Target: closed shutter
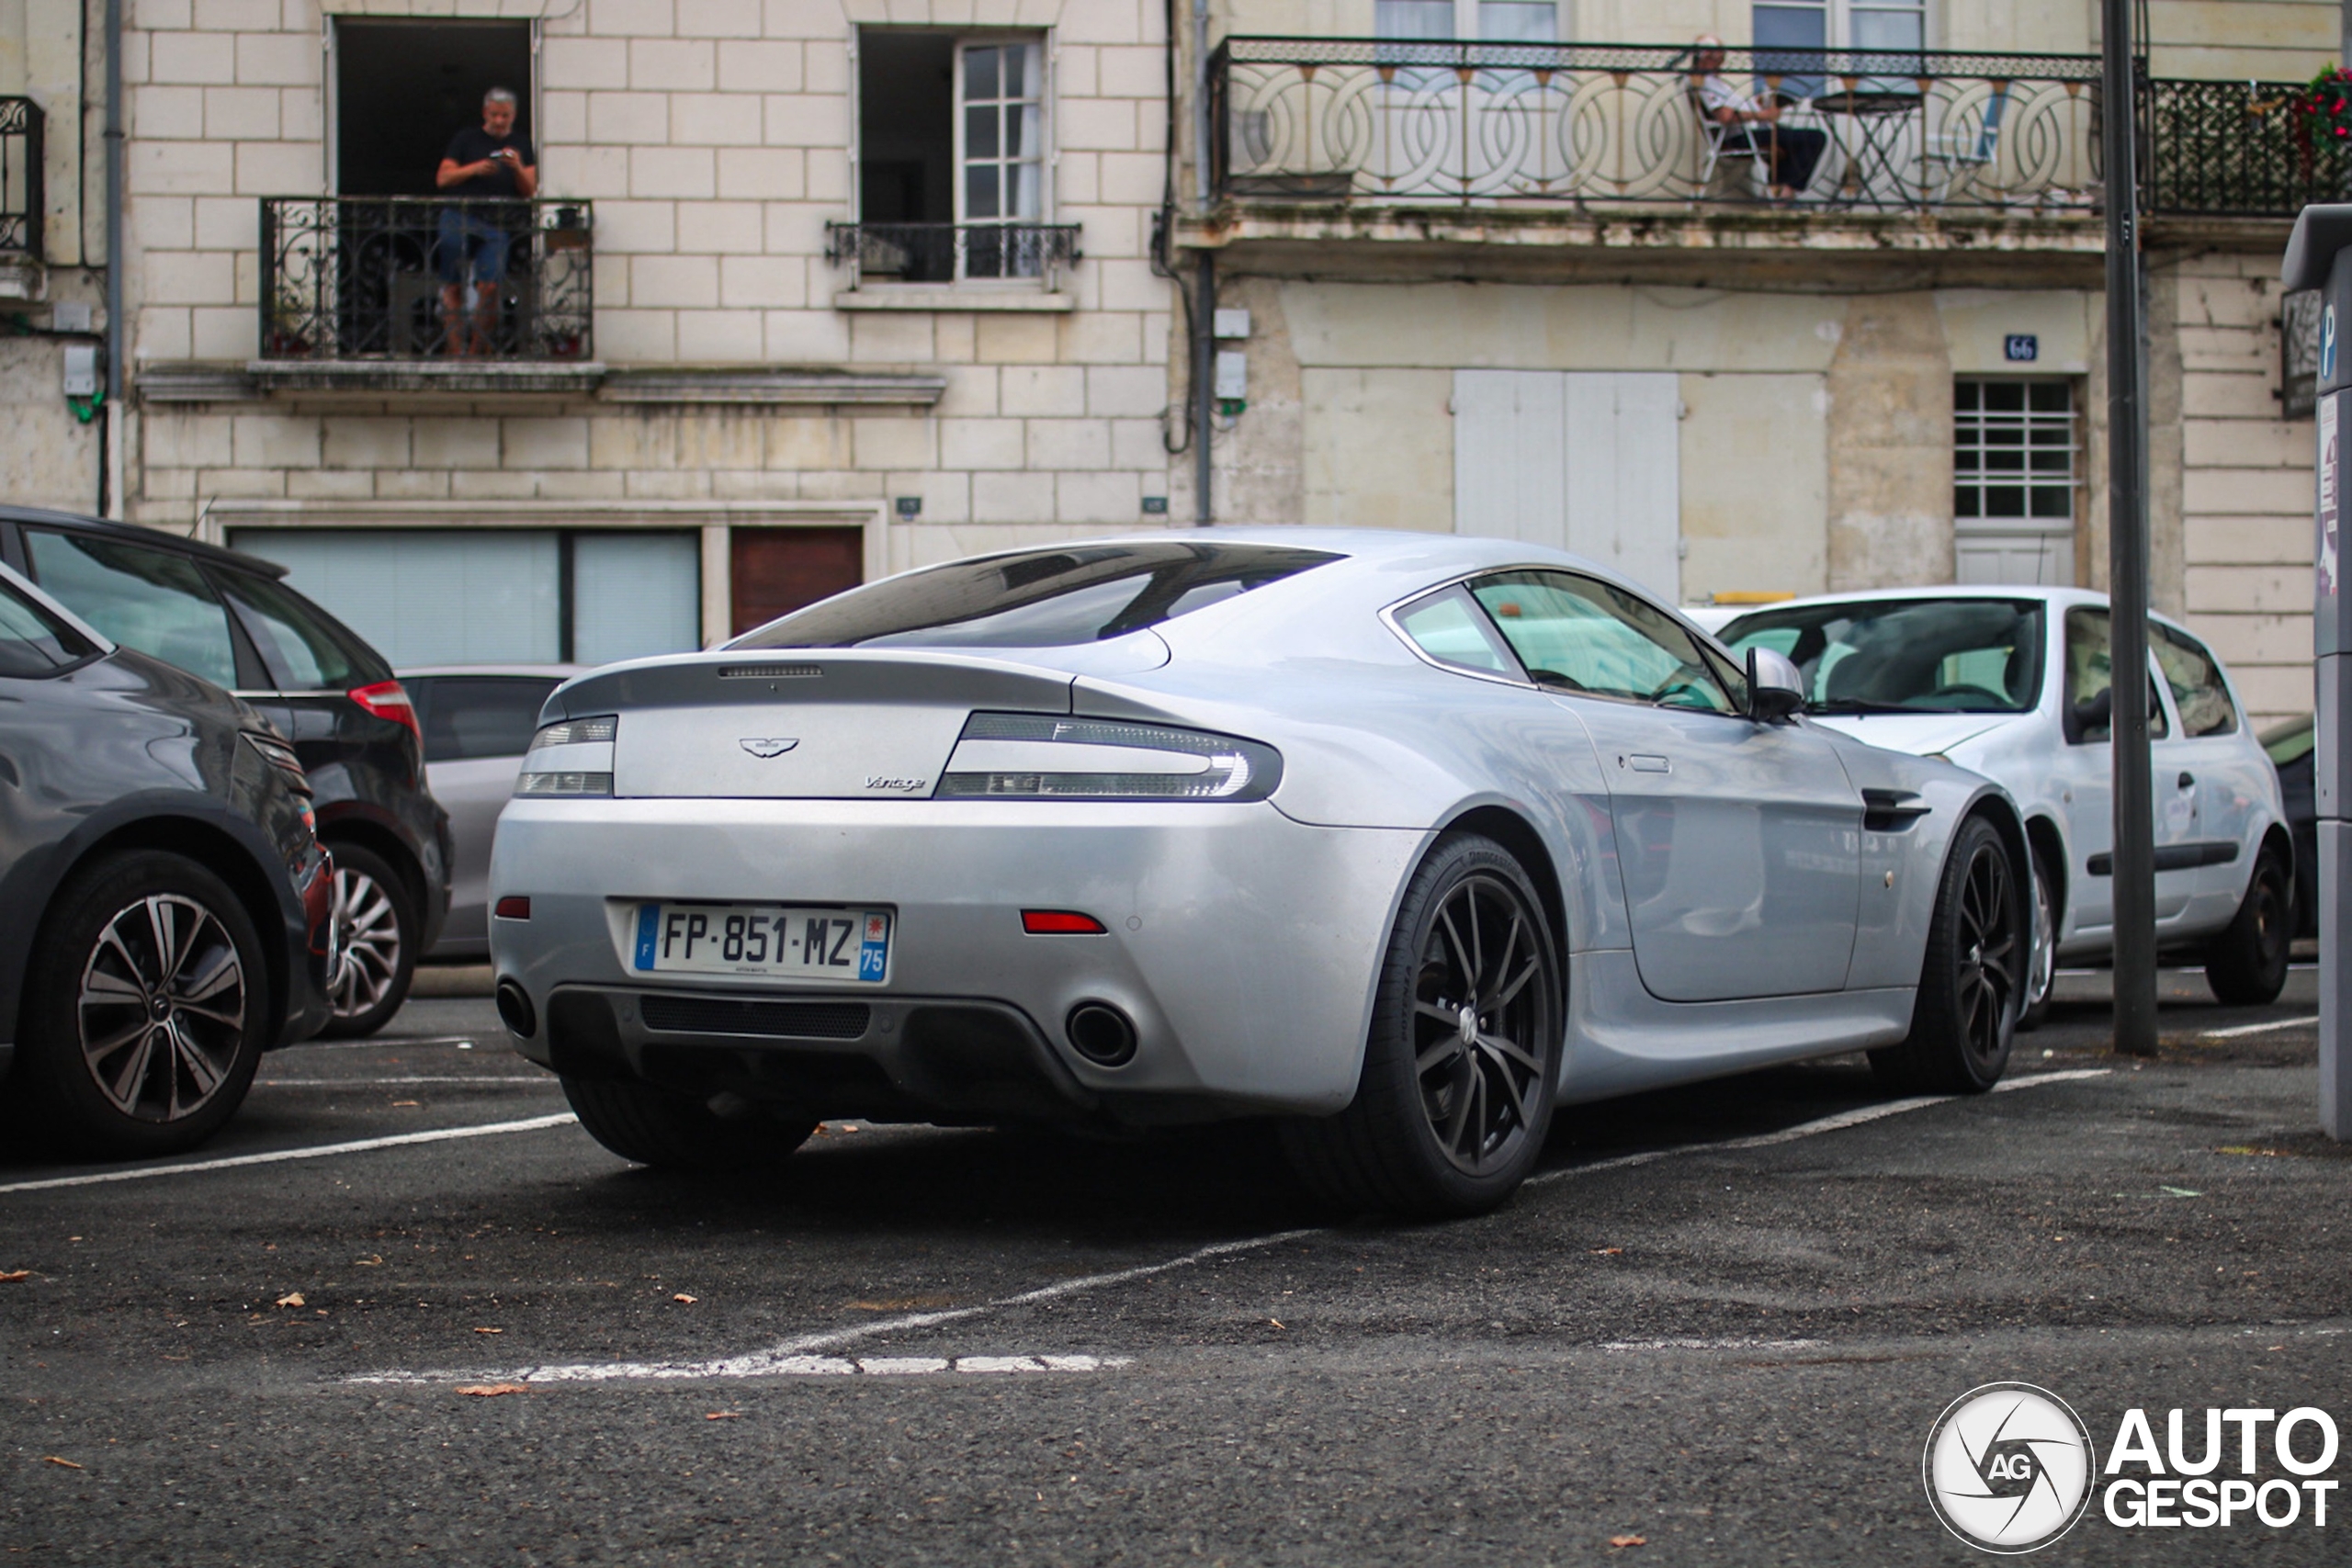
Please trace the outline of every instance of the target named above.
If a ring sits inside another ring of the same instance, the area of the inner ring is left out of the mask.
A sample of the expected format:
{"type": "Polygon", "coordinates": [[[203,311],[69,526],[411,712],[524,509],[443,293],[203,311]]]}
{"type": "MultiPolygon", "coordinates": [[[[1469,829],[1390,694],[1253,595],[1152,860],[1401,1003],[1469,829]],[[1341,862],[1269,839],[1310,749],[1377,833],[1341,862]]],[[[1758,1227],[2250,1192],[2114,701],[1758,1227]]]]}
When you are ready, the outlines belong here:
{"type": "Polygon", "coordinates": [[[552,530],[486,530],[477,531],[241,530],[232,544],[288,567],[288,583],[359,633],[396,667],[433,663],[541,663],[560,660],[560,540],[552,530]]]}
{"type": "Polygon", "coordinates": [[[1574,552],[1624,575],[1671,604],[1679,597],[1679,383],[1673,373],[1457,370],[1454,376],[1456,533],[1510,538],[1574,552]]]}
{"type": "Polygon", "coordinates": [[[692,650],[699,647],[699,536],[675,531],[657,534],[580,534],[573,536],[573,660],[592,665],[646,656],[692,650]]]}

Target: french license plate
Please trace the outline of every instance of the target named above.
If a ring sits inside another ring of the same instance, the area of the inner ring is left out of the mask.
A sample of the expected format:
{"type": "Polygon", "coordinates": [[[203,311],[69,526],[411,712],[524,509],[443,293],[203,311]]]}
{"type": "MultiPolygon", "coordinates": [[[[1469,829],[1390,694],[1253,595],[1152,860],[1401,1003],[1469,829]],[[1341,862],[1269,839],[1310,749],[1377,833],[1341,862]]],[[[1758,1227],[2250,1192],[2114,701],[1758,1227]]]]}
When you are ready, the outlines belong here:
{"type": "Polygon", "coordinates": [[[718,903],[644,903],[639,906],[631,966],[637,972],[719,974],[879,985],[888,979],[893,917],[886,910],[718,903]]]}

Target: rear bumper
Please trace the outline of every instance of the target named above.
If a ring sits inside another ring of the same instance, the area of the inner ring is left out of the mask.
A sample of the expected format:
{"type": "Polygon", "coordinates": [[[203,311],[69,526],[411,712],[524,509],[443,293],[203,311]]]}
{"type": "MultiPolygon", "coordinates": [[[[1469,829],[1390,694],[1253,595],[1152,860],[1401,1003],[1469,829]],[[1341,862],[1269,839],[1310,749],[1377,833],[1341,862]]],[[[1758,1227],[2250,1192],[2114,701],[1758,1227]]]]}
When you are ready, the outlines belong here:
{"type": "Polygon", "coordinates": [[[1330,1111],[1355,1090],[1374,977],[1396,897],[1427,833],[1306,827],[1260,805],[624,799],[512,802],[500,820],[489,891],[531,898],[529,920],[492,919],[495,973],[520,987],[538,1018],[523,1054],[558,1070],[628,1076],[686,1090],[733,1091],[816,1114],[962,1121],[1065,1115],[1140,1123],[1272,1111],[1330,1111]],[[881,987],[816,988],[769,979],[645,975],[624,967],[627,905],[660,897],[886,905],[896,910],[890,979],[881,987]],[[1135,1022],[1136,1055],[1115,1067],[1091,1062],[1070,1045],[1065,1021],[1082,1002],[1107,1002],[1135,1022]],[[1083,910],[1110,928],[1102,936],[1030,936],[1019,919],[1023,908],[1083,910]]]}

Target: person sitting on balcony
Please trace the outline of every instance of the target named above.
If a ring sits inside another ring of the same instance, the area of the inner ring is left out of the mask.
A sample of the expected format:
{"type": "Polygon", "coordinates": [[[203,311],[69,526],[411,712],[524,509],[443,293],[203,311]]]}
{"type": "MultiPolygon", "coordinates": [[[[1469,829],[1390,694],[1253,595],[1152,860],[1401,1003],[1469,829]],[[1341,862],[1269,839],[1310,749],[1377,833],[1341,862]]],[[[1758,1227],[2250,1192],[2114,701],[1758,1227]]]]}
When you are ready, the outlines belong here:
{"type": "Polygon", "coordinates": [[[1763,159],[1768,172],[1768,195],[1775,201],[1789,201],[1806,188],[1827,145],[1827,136],[1819,130],[1780,126],[1782,105],[1775,96],[1744,94],[1722,74],[1725,49],[1720,38],[1703,33],[1695,41],[1694,73],[1701,112],[1713,124],[1717,154],[1748,154],[1763,159]]]}
{"type": "MultiPolygon", "coordinates": [[[[492,354],[499,289],[505,270],[513,221],[504,208],[454,204],[441,209],[435,250],[436,268],[442,283],[447,352],[458,355],[492,354]]],[[[481,127],[461,129],[451,141],[436,173],[436,187],[469,201],[532,197],[537,191],[537,170],[531,144],[514,130],[518,101],[513,90],[492,86],[483,100],[481,127]]]]}

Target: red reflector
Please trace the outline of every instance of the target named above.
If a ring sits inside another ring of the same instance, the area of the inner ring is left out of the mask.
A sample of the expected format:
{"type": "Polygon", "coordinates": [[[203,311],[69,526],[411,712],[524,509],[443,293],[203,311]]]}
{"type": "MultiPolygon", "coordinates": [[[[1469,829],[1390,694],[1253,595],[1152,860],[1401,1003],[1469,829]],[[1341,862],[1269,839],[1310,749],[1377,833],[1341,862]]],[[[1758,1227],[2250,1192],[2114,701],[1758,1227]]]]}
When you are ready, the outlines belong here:
{"type": "Polygon", "coordinates": [[[527,896],[507,896],[498,898],[494,906],[494,913],[498,918],[523,920],[528,920],[531,916],[531,901],[527,896]]]}
{"type": "Polygon", "coordinates": [[[1022,916],[1024,931],[1030,934],[1103,934],[1108,928],[1092,917],[1080,912],[1054,910],[1023,910],[1022,916]]]}
{"type": "Polygon", "coordinates": [[[413,705],[408,694],[396,679],[355,688],[345,694],[373,716],[402,724],[417,736],[421,745],[421,730],[413,705]]]}

